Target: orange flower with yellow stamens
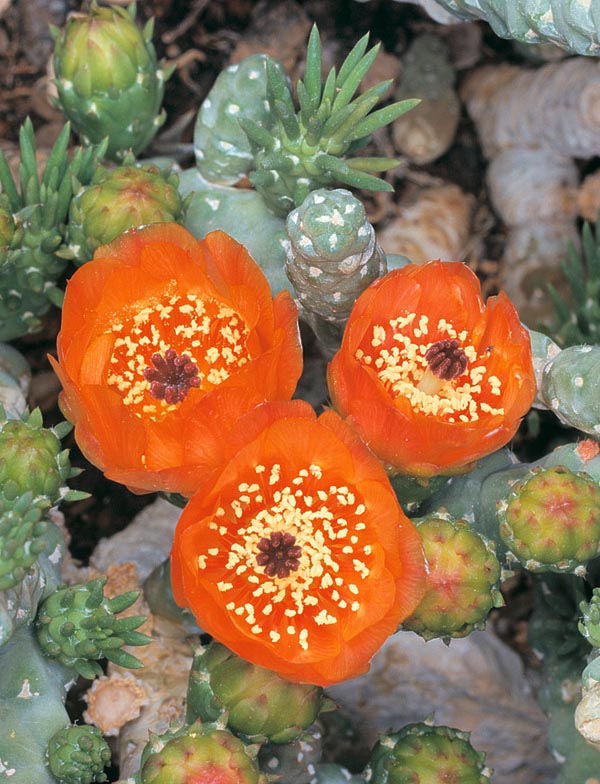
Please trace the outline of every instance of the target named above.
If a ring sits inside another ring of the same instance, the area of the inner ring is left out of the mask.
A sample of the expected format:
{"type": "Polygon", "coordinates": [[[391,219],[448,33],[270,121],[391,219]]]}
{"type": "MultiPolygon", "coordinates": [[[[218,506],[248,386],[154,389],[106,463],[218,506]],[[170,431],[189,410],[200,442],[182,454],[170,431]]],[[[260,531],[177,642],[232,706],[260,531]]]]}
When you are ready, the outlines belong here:
{"type": "Polygon", "coordinates": [[[483,302],[478,277],[463,263],[432,261],[422,266],[410,265],[392,272],[375,282],[360,295],[351,313],[341,347],[328,367],[328,384],[334,407],[355,429],[390,470],[421,477],[455,472],[507,444],[532,404],[536,387],[528,332],[520,323],[517,311],[503,292],[483,302]]]}
{"type": "Polygon", "coordinates": [[[171,557],[171,581],[176,602],[192,610],[202,628],[241,656],[290,680],[326,685],[365,673],[371,657],[421,601],[424,588],[424,564],[419,534],[401,510],[383,467],[356,435],[333,411],[317,417],[305,401],[266,403],[243,417],[230,440],[231,459],[209,490],[190,499],[177,525],[171,557]]]}
{"type": "Polygon", "coordinates": [[[178,224],[165,223],[132,230],[97,250],[92,261],[80,268],[67,284],[61,330],[57,340],[58,362],[51,360],[62,383],[61,408],[75,426],[75,437],[84,455],[110,478],[139,491],[164,490],[190,496],[222,459],[224,435],[241,415],[266,400],[291,398],[303,366],[296,307],[287,291],[273,298],[266,277],[244,247],[222,232],[213,232],[200,242],[178,224]]]}

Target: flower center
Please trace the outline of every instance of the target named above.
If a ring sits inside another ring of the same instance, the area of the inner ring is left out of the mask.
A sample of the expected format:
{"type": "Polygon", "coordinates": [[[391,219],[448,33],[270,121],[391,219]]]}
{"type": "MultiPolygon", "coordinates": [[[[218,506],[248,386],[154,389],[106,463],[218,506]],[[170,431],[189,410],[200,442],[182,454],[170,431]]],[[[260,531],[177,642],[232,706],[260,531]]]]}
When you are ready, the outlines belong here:
{"type": "Polygon", "coordinates": [[[120,394],[127,409],[138,417],[157,421],[184,401],[192,388],[205,392],[224,382],[251,359],[248,342],[250,333],[240,314],[227,304],[211,298],[204,298],[192,292],[178,293],[173,281],[160,299],[143,303],[129,316],[113,323],[108,331],[113,340],[107,371],[106,383],[120,394]]]}
{"type": "Polygon", "coordinates": [[[256,563],[264,568],[265,574],[270,577],[276,576],[280,578],[288,577],[292,571],[297,571],[299,567],[299,560],[302,554],[302,547],[295,545],[296,537],[288,532],[273,531],[269,538],[264,537],[258,542],[257,547],[260,552],[256,557],[256,563]]]}
{"type": "Polygon", "coordinates": [[[232,488],[232,497],[217,510],[205,533],[204,552],[197,556],[198,570],[229,598],[225,608],[254,635],[276,643],[281,639],[289,645],[293,639],[304,652],[309,649],[313,633],[337,635],[336,628],[346,613],[357,614],[362,606],[362,584],[377,565],[365,504],[354,488],[336,483],[317,463],[287,473],[280,464],[256,465],[255,474],[232,488]]]}
{"type": "Polygon", "coordinates": [[[430,370],[439,378],[445,380],[450,380],[465,373],[468,366],[468,359],[466,353],[460,346],[460,342],[455,339],[444,339],[432,344],[425,353],[425,359],[428,363],[430,370]]]}
{"type": "Polygon", "coordinates": [[[179,403],[184,400],[191,388],[200,386],[201,380],[198,374],[198,367],[187,354],[179,355],[176,350],[171,348],[166,351],[164,355],[158,352],[153,354],[150,358],[155,368],[147,367],[143,371],[144,378],[150,382],[150,395],[157,400],[165,400],[169,405],[179,403]]]}
{"type": "Polygon", "coordinates": [[[504,409],[498,406],[502,393],[502,382],[488,368],[489,354],[486,350],[479,355],[466,330],[459,330],[445,318],[434,319],[412,312],[373,326],[355,353],[356,360],[376,373],[378,379],[397,405],[404,406],[408,403],[413,412],[434,416],[450,422],[472,423],[484,416],[504,415],[504,409]]]}

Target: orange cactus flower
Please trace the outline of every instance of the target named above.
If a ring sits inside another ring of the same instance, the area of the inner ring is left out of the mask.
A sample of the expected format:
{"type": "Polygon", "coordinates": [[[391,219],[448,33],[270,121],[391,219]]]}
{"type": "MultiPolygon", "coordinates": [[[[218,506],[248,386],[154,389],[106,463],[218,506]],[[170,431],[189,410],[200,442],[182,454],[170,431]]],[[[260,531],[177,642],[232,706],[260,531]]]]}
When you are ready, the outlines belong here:
{"type": "Polygon", "coordinates": [[[296,307],[287,291],[273,298],[266,277],[244,247],[222,232],[213,232],[200,242],[178,224],[164,223],[130,231],[96,251],[93,259],[74,273],[66,288],[61,331],[57,339],[58,363],[50,358],[62,383],[61,408],[75,426],[75,437],[84,455],[110,478],[140,492],[161,490],[191,495],[221,459],[223,435],[245,411],[266,400],[291,398],[302,370],[302,358],[296,307]]]}
{"type": "Polygon", "coordinates": [[[424,592],[424,564],[419,534],[401,510],[383,467],[339,416],[330,410],[318,418],[304,400],[264,404],[243,417],[230,442],[233,456],[208,492],[195,494],[184,510],[176,530],[171,557],[171,581],[177,604],[191,609],[201,627],[238,654],[291,680],[326,685],[364,673],[374,653],[418,604],[424,592]]]}
{"type": "Polygon", "coordinates": [[[432,261],[422,266],[410,265],[394,271],[375,282],[358,298],[349,318],[340,349],[328,367],[328,386],[335,409],[353,426],[377,456],[393,471],[423,477],[466,470],[471,463],[505,445],[513,436],[533,400],[536,388],[528,332],[520,323],[517,311],[503,292],[483,302],[478,278],[466,265],[456,262],[432,261]]]}

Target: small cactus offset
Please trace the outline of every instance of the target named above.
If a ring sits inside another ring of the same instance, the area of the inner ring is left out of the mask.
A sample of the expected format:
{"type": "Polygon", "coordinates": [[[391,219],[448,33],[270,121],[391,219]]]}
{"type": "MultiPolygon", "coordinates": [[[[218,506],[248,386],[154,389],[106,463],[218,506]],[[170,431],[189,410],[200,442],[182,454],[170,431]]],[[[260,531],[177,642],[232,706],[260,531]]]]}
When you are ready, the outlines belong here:
{"type": "Polygon", "coordinates": [[[600,648],[600,586],[593,589],[592,595],[589,601],[580,603],[579,608],[582,614],[582,617],[578,625],[578,629],[585,639],[595,648],[600,648]]]}
{"type": "Polygon", "coordinates": [[[485,765],[485,754],[475,750],[470,742],[470,734],[456,729],[444,726],[433,726],[429,721],[405,726],[400,732],[381,738],[373,750],[364,778],[371,784],[442,784],[453,781],[463,784],[490,784],[492,771],[485,765]]]}
{"type": "Polygon", "coordinates": [[[424,598],[413,614],[403,622],[402,628],[416,632],[426,640],[438,637],[447,639],[464,637],[475,629],[484,629],[487,617],[492,607],[501,607],[504,603],[499,587],[501,569],[492,544],[475,530],[464,520],[454,520],[449,515],[433,514],[414,521],[421,536],[428,568],[426,593],[424,598]]]}
{"type": "Polygon", "coordinates": [[[74,190],[90,181],[98,161],[104,154],[105,145],[93,146],[78,150],[70,159],[67,152],[70,130],[69,124],[65,125],[50,154],[42,176],[38,175],[33,125],[28,118],[19,131],[21,158],[19,184],[13,179],[5,156],[0,149],[0,188],[3,192],[0,201],[0,330],[0,340],[11,340],[40,330],[42,317],[52,305],[62,304],[63,293],[56,285],[67,263],[63,255],[65,224],[74,190]]]}
{"type": "Polygon", "coordinates": [[[337,183],[370,190],[393,190],[391,185],[373,174],[391,169],[399,163],[394,159],[375,157],[346,157],[366,143],[373,132],[390,123],[413,107],[419,101],[409,99],[392,104],[374,112],[370,112],[390,86],[390,82],[381,82],[354,98],[359,85],[371,66],[379,49],[379,44],[367,52],[368,36],[361,38],[346,58],[338,73],[332,68],[323,83],[320,36],[315,25],[308,41],[305,78],[296,85],[300,110],[296,113],[290,85],[272,61],[266,61],[267,97],[272,109],[269,125],[262,125],[249,118],[241,117],[239,121],[250,142],[256,165],[249,179],[273,212],[282,216],[303,202],[311,191],[337,183]]]}
{"type": "Polygon", "coordinates": [[[207,648],[200,648],[196,653],[191,671],[187,697],[187,722],[197,719],[208,721],[224,720],[229,729],[249,742],[287,743],[298,738],[308,726],[312,724],[321,710],[328,707],[328,701],[324,699],[321,688],[308,684],[294,683],[284,680],[274,672],[250,663],[216,642],[212,642],[207,648]]]}
{"type": "Polygon", "coordinates": [[[536,467],[513,487],[508,497],[498,503],[498,516],[501,536],[510,553],[508,558],[518,561],[530,571],[543,571],[570,572],[583,576],[586,571],[586,564],[600,553],[600,486],[584,472],[574,472],[562,466],[552,466],[546,468],[536,467]]]}
{"type": "Polygon", "coordinates": [[[61,784],[98,784],[108,781],[104,769],[111,761],[111,751],[98,728],[85,725],[70,725],[54,734],[50,740],[47,751],[49,768],[61,784]]]}
{"type": "Polygon", "coordinates": [[[5,591],[18,585],[22,582],[44,548],[44,536],[49,525],[43,517],[44,507],[38,504],[32,493],[21,494],[13,503],[8,503],[5,499],[0,501],[0,591],[5,591]]]}
{"type": "Polygon", "coordinates": [[[46,599],[40,606],[36,622],[37,635],[40,646],[47,655],[74,669],[79,675],[92,679],[103,672],[97,660],[106,658],[122,667],[135,668],[142,666],[141,662],[123,649],[124,645],[144,645],[150,643],[150,638],[134,630],[145,622],[145,616],[115,617],[132,605],[139,595],[135,591],[122,594],[111,599],[104,598],[105,578],[96,578],[85,584],[62,587],[46,599]]]}
{"type": "Polygon", "coordinates": [[[266,784],[266,779],[259,771],[256,759],[258,747],[246,745],[221,725],[197,721],[193,724],[151,739],[142,753],[140,769],[135,779],[135,784],[186,784],[193,781],[204,782],[212,781],[227,784],[266,784]]]}
{"type": "Polygon", "coordinates": [[[99,168],[90,184],[81,188],[75,195],[70,206],[67,234],[68,247],[78,265],[90,260],[98,246],[109,242],[128,229],[158,222],[178,222],[183,216],[183,201],[178,190],[178,176],[174,173],[164,173],[156,166],[149,164],[138,165],[128,164],[112,169],[99,168]]]}
{"type": "Polygon", "coordinates": [[[149,144],[167,117],[161,109],[165,82],[173,71],[158,62],[152,41],[153,21],[149,21],[142,31],[135,22],[135,2],[126,9],[117,6],[101,7],[93,3],[88,13],[72,14],[62,32],[52,27],[55,42],[54,65],[59,107],[71,121],[74,129],[85,144],[97,143],[108,137],[107,155],[112,159],[121,160],[130,151],[137,155],[149,144]]]}
{"type": "Polygon", "coordinates": [[[304,308],[330,323],[344,324],[357,297],[368,285],[387,271],[386,257],[376,240],[374,229],[367,219],[363,205],[350,191],[343,189],[319,189],[310,193],[300,206],[289,213],[286,222],[287,231],[290,242],[287,250],[286,271],[304,308]]]}

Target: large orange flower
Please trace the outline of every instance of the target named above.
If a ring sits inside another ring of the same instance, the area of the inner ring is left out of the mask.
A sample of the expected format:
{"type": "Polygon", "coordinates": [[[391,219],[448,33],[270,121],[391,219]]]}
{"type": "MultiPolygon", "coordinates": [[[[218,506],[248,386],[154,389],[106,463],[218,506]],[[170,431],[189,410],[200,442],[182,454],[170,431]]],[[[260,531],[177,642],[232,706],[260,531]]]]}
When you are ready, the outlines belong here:
{"type": "Polygon", "coordinates": [[[244,247],[222,232],[213,232],[200,242],[178,224],[165,223],[131,231],[96,251],[94,259],[79,269],[67,284],[61,328],[57,343],[59,363],[52,361],[63,385],[61,408],[75,426],[75,438],[85,456],[109,477],[139,491],[165,490],[190,496],[222,458],[223,435],[245,411],[266,400],[291,398],[303,365],[296,308],[287,291],[273,299],[266,278],[244,247]]]}
{"type": "Polygon", "coordinates": [[[401,510],[383,468],[355,434],[333,411],[317,417],[303,400],[262,405],[244,417],[230,442],[233,456],[209,492],[198,493],[188,503],[178,523],[171,558],[171,581],[177,603],[192,610],[200,626],[236,653],[291,680],[327,685],[366,672],[370,658],[418,604],[423,594],[424,568],[420,536],[401,510]]]}
{"type": "Polygon", "coordinates": [[[422,266],[410,265],[392,272],[375,282],[359,297],[351,313],[341,347],[328,368],[328,384],[334,407],[347,419],[388,468],[407,474],[424,477],[455,472],[508,443],[536,395],[529,336],[504,292],[483,302],[478,278],[463,263],[432,261],[422,266]]]}

